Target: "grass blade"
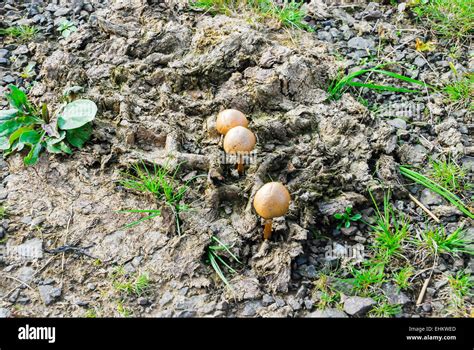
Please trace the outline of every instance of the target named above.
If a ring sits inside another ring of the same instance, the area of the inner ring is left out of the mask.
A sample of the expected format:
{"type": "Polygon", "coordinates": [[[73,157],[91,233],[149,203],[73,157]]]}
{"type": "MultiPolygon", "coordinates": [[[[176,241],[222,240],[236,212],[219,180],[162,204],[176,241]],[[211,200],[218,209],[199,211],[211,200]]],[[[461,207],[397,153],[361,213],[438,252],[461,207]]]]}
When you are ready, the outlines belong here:
{"type": "Polygon", "coordinates": [[[243,263],[230,251],[230,250],[227,245],[223,244],[217,237],[213,236],[212,235],[212,239],[219,243],[222,247],[222,248],[226,250],[229,255],[235,260],[241,264],[243,263]]]}
{"type": "Polygon", "coordinates": [[[230,288],[231,288],[231,285],[230,284],[223,273],[220,267],[215,259],[214,254],[213,255],[210,251],[208,254],[208,256],[209,260],[211,264],[211,265],[221,280],[230,288]]]}
{"type": "Polygon", "coordinates": [[[392,72],[383,70],[375,69],[374,67],[373,72],[375,72],[380,73],[397,79],[415,84],[420,85],[424,87],[429,87],[429,85],[421,81],[405,76],[392,72]]]}
{"type": "Polygon", "coordinates": [[[227,264],[223,258],[216,254],[215,253],[215,257],[225,266],[226,266],[231,273],[236,273],[236,270],[232,268],[232,267],[227,264]]]}
{"type": "Polygon", "coordinates": [[[413,93],[419,93],[423,91],[417,90],[413,90],[404,88],[400,88],[389,86],[377,85],[368,83],[350,82],[346,85],[350,86],[359,87],[364,87],[375,90],[388,91],[396,92],[413,93]]]}
{"type": "Polygon", "coordinates": [[[404,166],[400,166],[399,168],[402,175],[424,186],[443,197],[448,201],[455,206],[462,212],[468,216],[469,218],[474,219],[474,214],[468,209],[460,198],[454,194],[438,184],[423,175],[404,166]]]}

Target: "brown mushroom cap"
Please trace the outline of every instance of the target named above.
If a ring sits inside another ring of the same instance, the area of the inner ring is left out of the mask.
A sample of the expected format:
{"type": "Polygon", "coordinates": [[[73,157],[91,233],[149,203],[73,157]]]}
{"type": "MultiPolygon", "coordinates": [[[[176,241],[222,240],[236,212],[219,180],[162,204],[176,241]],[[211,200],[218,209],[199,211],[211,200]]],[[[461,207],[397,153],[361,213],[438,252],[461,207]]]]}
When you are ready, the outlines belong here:
{"type": "Polygon", "coordinates": [[[265,219],[271,219],[275,217],[283,216],[287,213],[291,199],[289,192],[283,184],[278,182],[270,182],[261,187],[257,192],[254,198],[253,204],[256,211],[259,215],[265,219]]]}
{"type": "Polygon", "coordinates": [[[242,126],[238,126],[229,130],[225,136],[223,145],[226,153],[230,153],[249,152],[253,150],[255,146],[256,142],[256,138],[252,131],[242,126]]]}
{"type": "Polygon", "coordinates": [[[226,135],[229,130],[237,126],[242,126],[246,128],[248,125],[248,121],[245,115],[241,112],[237,110],[233,109],[227,109],[220,112],[217,117],[216,126],[217,131],[221,134],[226,135]]]}

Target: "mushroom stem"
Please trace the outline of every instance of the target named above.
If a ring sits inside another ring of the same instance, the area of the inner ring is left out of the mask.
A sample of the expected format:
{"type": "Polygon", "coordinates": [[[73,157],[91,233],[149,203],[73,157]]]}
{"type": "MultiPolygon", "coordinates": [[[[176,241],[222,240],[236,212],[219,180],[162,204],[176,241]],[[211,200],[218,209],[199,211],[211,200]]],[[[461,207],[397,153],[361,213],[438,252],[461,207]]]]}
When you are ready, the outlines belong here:
{"type": "Polygon", "coordinates": [[[243,155],[239,155],[237,167],[238,174],[241,175],[243,174],[244,170],[244,166],[242,156],[243,155]]]}
{"type": "Polygon", "coordinates": [[[272,233],[272,219],[267,219],[269,220],[266,220],[264,228],[264,239],[266,240],[270,238],[272,233]]]}

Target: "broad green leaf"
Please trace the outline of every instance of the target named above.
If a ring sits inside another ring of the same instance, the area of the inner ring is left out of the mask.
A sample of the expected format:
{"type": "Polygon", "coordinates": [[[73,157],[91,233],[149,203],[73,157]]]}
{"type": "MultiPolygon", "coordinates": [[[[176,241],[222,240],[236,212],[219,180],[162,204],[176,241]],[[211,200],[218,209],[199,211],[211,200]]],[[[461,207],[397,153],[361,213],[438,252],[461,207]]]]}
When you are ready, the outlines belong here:
{"type": "Polygon", "coordinates": [[[334,213],[334,218],[338,219],[338,220],[342,219],[343,215],[340,213],[336,213],[335,215],[334,213]]]}
{"type": "Polygon", "coordinates": [[[88,123],[77,129],[66,130],[66,137],[68,142],[75,147],[80,148],[82,148],[84,144],[88,141],[92,133],[92,128],[91,123],[88,123]]]}
{"type": "Polygon", "coordinates": [[[90,100],[80,99],[72,102],[66,105],[61,113],[58,118],[58,128],[65,130],[76,129],[81,127],[94,119],[97,112],[97,107],[95,103],[90,100]]]}
{"type": "Polygon", "coordinates": [[[18,111],[17,109],[9,109],[7,110],[0,110],[0,122],[3,121],[5,121],[13,118],[17,115],[18,111]]]}
{"type": "Polygon", "coordinates": [[[27,127],[22,127],[18,129],[10,135],[9,140],[9,144],[12,145],[16,140],[20,138],[22,134],[26,132],[31,130],[32,126],[25,126],[27,127]]]}
{"type": "Polygon", "coordinates": [[[25,93],[15,86],[10,84],[8,87],[10,89],[10,93],[6,93],[5,96],[8,101],[9,101],[10,105],[16,109],[24,112],[29,111],[28,101],[27,97],[25,93]]]}
{"type": "Polygon", "coordinates": [[[7,136],[11,134],[17,130],[18,129],[25,126],[32,125],[38,123],[38,119],[30,116],[25,116],[27,117],[20,117],[8,120],[4,122],[0,122],[0,136],[7,136]]]}
{"type": "Polygon", "coordinates": [[[60,142],[55,144],[46,144],[46,148],[49,153],[53,153],[56,154],[61,153],[72,154],[72,151],[70,147],[63,141],[60,142]]]}
{"type": "Polygon", "coordinates": [[[66,132],[65,131],[61,131],[58,133],[58,137],[52,137],[50,136],[45,139],[46,143],[49,145],[53,145],[58,143],[62,141],[63,141],[66,136],[66,132]]]}
{"type": "Polygon", "coordinates": [[[34,165],[38,162],[40,153],[41,153],[42,147],[42,146],[41,142],[38,142],[31,147],[30,151],[26,157],[24,159],[24,164],[28,166],[34,165]]]}
{"type": "Polygon", "coordinates": [[[19,138],[19,142],[26,144],[33,145],[37,144],[40,140],[41,138],[41,134],[34,130],[30,130],[30,131],[23,132],[19,138]]]}

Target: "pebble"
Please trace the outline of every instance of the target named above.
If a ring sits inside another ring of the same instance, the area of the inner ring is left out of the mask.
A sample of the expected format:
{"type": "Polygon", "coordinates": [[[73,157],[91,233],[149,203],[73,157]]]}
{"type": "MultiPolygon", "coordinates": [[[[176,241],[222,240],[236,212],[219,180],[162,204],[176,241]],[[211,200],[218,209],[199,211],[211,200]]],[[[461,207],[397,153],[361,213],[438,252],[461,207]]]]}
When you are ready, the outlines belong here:
{"type": "Polygon", "coordinates": [[[16,79],[12,76],[11,75],[7,75],[3,77],[2,81],[6,83],[6,84],[10,84],[14,83],[16,79]]]}
{"type": "Polygon", "coordinates": [[[317,310],[309,314],[307,317],[312,318],[348,318],[347,314],[340,310],[332,308],[328,308],[328,309],[321,310],[317,310]]]}
{"type": "Polygon", "coordinates": [[[58,299],[61,295],[61,288],[50,286],[52,285],[41,285],[43,286],[38,286],[38,288],[41,298],[46,306],[50,305],[58,299]]]}
{"type": "Polygon", "coordinates": [[[350,297],[345,300],[344,305],[344,311],[348,314],[354,316],[362,316],[366,314],[376,303],[372,298],[367,298],[355,296],[354,297],[350,297]]]}
{"type": "Polygon", "coordinates": [[[351,48],[359,50],[374,49],[375,45],[374,41],[371,39],[366,39],[362,37],[354,37],[347,42],[348,47],[351,48]]]}
{"type": "Polygon", "coordinates": [[[407,128],[407,124],[406,121],[400,118],[393,118],[395,119],[388,120],[387,123],[388,124],[398,129],[400,129],[404,130],[407,128]]]}

